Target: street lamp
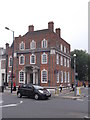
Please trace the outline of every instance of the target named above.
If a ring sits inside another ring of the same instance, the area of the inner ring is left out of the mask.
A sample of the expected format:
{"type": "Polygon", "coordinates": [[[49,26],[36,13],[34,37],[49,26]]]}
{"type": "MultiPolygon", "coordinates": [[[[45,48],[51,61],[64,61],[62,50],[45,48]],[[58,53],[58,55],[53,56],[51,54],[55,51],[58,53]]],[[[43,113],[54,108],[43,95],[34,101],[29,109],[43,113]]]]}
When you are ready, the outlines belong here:
{"type": "Polygon", "coordinates": [[[74,96],[76,96],[76,54],[73,55],[74,59],[74,87],[75,85],[74,90],[74,96]]]}
{"type": "Polygon", "coordinates": [[[13,34],[13,38],[12,51],[12,65],[11,78],[11,93],[12,93],[13,81],[13,67],[14,55],[14,31],[10,29],[7,27],[5,27],[5,29],[10,30],[13,34]]]}

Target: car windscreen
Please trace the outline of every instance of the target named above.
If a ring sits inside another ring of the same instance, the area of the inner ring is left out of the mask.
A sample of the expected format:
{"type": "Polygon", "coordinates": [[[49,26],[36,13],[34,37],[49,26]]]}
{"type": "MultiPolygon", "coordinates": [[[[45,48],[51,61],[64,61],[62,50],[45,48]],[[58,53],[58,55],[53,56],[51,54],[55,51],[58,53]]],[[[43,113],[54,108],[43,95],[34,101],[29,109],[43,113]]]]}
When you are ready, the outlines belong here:
{"type": "Polygon", "coordinates": [[[35,85],[32,86],[36,89],[45,89],[43,87],[35,85]]]}

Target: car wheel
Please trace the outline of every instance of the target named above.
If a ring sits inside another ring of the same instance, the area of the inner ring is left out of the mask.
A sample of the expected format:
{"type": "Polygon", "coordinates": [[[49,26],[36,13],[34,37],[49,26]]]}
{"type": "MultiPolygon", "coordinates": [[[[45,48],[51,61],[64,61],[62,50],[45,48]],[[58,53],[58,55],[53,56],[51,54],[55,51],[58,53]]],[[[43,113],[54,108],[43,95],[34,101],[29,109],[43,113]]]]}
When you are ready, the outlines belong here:
{"type": "Polygon", "coordinates": [[[22,96],[20,92],[18,93],[17,94],[18,98],[21,98],[22,96]]]}
{"type": "Polygon", "coordinates": [[[39,98],[38,94],[34,94],[36,95],[34,96],[35,100],[38,100],[39,98]]]}

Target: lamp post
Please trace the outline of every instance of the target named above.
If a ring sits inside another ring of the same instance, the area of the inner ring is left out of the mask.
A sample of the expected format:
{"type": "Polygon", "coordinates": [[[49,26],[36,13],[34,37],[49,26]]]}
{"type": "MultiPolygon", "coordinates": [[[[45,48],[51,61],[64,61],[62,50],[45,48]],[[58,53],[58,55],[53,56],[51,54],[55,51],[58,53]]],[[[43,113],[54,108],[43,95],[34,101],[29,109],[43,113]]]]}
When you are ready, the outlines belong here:
{"type": "Polygon", "coordinates": [[[12,51],[12,65],[11,78],[11,93],[12,93],[13,81],[13,67],[14,55],[14,31],[10,29],[7,27],[5,27],[5,29],[10,30],[13,34],[13,38],[12,51]]]}
{"type": "Polygon", "coordinates": [[[73,55],[74,59],[74,87],[75,85],[74,90],[74,96],[76,96],[76,54],[73,55]]]}

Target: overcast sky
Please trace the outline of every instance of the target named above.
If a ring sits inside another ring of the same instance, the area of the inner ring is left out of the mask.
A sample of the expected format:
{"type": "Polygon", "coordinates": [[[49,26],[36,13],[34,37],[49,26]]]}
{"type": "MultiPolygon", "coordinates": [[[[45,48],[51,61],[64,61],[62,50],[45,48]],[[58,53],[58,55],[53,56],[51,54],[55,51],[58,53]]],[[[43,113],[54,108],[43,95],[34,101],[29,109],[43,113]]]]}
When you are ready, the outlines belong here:
{"type": "Polygon", "coordinates": [[[10,29],[14,30],[15,34],[15,37],[17,37],[20,35],[24,35],[28,30],[28,26],[33,24],[34,26],[34,30],[47,29],[48,27],[48,23],[49,21],[53,21],[54,23],[54,29],[61,27],[61,37],[65,40],[70,44],[71,44],[71,50],[78,49],[87,50],[88,52],[88,1],[90,0],[0,0],[0,47],[4,47],[5,49],[5,44],[7,43],[11,44],[12,42],[12,32],[5,29],[5,27],[9,27],[10,29]]]}

